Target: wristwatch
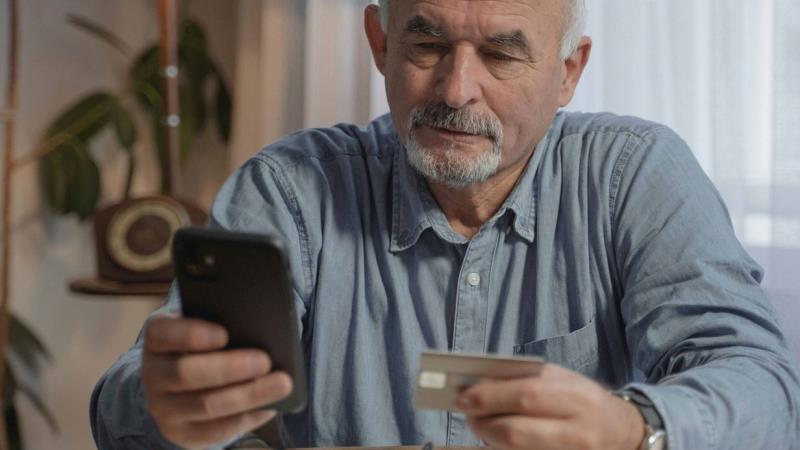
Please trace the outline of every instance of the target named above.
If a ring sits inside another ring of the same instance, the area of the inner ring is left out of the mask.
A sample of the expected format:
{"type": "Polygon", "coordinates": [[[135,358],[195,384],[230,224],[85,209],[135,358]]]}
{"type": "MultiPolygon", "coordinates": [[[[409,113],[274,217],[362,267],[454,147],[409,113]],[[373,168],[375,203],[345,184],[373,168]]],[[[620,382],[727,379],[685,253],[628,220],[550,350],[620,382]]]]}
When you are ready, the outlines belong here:
{"type": "Polygon", "coordinates": [[[656,409],[652,401],[646,396],[636,391],[630,390],[623,390],[610,392],[614,395],[630,403],[638,409],[645,422],[645,436],[638,450],[667,450],[667,438],[662,418],[656,409]]]}

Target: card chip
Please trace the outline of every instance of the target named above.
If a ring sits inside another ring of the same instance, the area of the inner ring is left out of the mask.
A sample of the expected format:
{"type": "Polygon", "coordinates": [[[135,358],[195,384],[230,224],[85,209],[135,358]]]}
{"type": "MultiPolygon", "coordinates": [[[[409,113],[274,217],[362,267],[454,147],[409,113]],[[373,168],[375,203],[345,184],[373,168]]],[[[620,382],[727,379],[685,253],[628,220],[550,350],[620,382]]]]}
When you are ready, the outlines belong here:
{"type": "Polygon", "coordinates": [[[446,387],[447,381],[447,375],[442,372],[422,371],[419,376],[419,383],[418,383],[421,388],[434,389],[442,389],[446,387]]]}

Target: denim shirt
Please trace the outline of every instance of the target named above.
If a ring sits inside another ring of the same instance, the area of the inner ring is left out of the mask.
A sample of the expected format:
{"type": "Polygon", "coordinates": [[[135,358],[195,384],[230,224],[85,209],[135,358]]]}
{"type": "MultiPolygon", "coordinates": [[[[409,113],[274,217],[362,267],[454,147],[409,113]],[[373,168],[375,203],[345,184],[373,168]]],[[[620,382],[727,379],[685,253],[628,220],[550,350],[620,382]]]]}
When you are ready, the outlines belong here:
{"type": "MultiPolygon", "coordinates": [[[[280,235],[287,243],[308,374],[309,405],[303,413],[281,417],[282,428],[294,447],[397,444],[478,445],[462,414],[413,409],[412,401],[420,352],[428,349],[511,355],[534,355],[591,377],[610,389],[628,387],[649,396],[664,420],[670,449],[800,449],[800,387],[795,366],[773,309],[759,285],[763,272],[736,240],[725,206],[684,142],[666,127],[630,117],[560,112],[538,146],[526,170],[500,209],[470,240],[454,232],[421,177],[410,168],[388,115],[363,128],[347,125],[298,132],[261,151],[229,179],[219,193],[211,212],[211,227],[280,235]]],[[[162,439],[146,411],[139,376],[141,340],[100,379],[92,398],[92,429],[99,448],[175,448],[162,439]]],[[[173,289],[163,310],[179,311],[180,300],[173,289]]]]}

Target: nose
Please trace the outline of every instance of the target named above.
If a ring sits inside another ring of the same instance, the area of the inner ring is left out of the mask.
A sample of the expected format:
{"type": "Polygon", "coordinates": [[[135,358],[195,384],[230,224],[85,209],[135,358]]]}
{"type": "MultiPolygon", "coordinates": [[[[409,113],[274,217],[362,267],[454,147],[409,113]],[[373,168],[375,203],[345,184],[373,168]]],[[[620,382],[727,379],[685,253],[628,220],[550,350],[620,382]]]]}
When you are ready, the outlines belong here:
{"type": "Polygon", "coordinates": [[[477,102],[481,95],[481,88],[479,80],[480,74],[480,60],[470,48],[456,46],[444,59],[435,88],[435,93],[451,108],[458,109],[477,102]]]}

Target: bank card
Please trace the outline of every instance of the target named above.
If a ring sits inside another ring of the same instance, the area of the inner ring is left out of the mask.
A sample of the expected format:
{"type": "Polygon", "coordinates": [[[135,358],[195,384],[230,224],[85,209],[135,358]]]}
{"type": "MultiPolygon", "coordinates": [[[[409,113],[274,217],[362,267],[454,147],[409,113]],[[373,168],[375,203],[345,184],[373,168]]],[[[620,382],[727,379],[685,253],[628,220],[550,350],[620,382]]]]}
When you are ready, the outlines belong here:
{"type": "Polygon", "coordinates": [[[444,352],[422,352],[420,360],[420,370],[418,375],[414,401],[414,406],[418,409],[433,409],[455,411],[457,397],[462,390],[477,383],[483,379],[505,379],[538,376],[545,361],[536,357],[514,357],[490,355],[464,354],[444,352]]]}

